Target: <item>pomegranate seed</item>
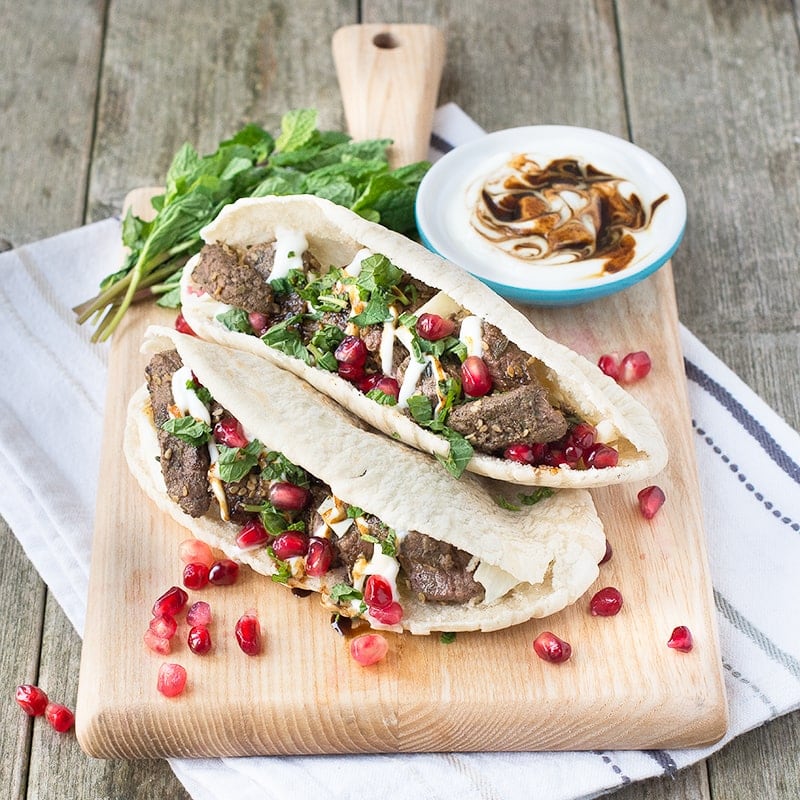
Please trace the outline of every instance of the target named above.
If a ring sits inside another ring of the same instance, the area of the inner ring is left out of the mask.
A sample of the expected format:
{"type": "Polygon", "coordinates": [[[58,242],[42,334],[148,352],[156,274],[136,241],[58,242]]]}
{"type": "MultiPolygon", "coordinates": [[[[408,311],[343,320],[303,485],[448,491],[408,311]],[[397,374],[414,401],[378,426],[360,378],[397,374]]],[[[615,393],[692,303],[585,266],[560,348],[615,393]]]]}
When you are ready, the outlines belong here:
{"type": "Polygon", "coordinates": [[[461,371],[462,385],[465,393],[472,397],[481,397],[487,394],[492,389],[493,381],[486,364],[480,356],[470,356],[465,359],[461,366],[461,371]]]}
{"type": "Polygon", "coordinates": [[[331,544],[327,539],[315,537],[310,537],[306,560],[306,571],[308,575],[318,577],[327,573],[333,560],[333,550],[331,544]]]}
{"type": "Polygon", "coordinates": [[[254,613],[248,612],[237,621],[235,628],[235,634],[236,640],[239,646],[244,653],[250,656],[254,656],[260,653],[262,648],[261,631],[260,624],[254,613]]]}
{"type": "Polygon", "coordinates": [[[373,633],[359,635],[350,641],[350,652],[353,659],[362,666],[370,666],[382,660],[388,652],[389,647],[386,639],[382,635],[373,633]]]}
{"type": "Polygon", "coordinates": [[[540,634],[533,642],[533,648],[537,655],[543,660],[555,663],[560,663],[569,659],[572,651],[571,645],[551,632],[545,631],[540,634]]]}
{"type": "Polygon", "coordinates": [[[379,575],[370,575],[365,582],[364,591],[364,601],[370,607],[385,608],[391,604],[393,599],[391,586],[387,580],[379,575]]]}
{"type": "Polygon", "coordinates": [[[678,626],[673,631],[667,643],[667,646],[680,652],[687,653],[691,651],[693,647],[693,637],[688,627],[684,626],[678,626]]]}
{"type": "Polygon", "coordinates": [[[618,382],[626,384],[633,383],[642,379],[648,375],[651,369],[651,360],[647,352],[643,351],[637,351],[628,354],[623,358],[620,367],[618,382]]]}
{"type": "Polygon", "coordinates": [[[186,620],[190,626],[202,625],[206,626],[211,623],[212,617],[210,605],[207,602],[199,601],[192,604],[187,613],[186,620]]]}
{"type": "Polygon", "coordinates": [[[508,446],[504,451],[504,458],[516,462],[526,464],[531,464],[535,463],[536,455],[532,446],[526,443],[515,443],[508,446]]]}
{"type": "Polygon", "coordinates": [[[196,334],[190,326],[181,312],[179,312],[176,318],[174,325],[175,329],[179,332],[185,334],[196,336],[196,334]]]}
{"type": "Polygon", "coordinates": [[[53,729],[60,733],[65,733],[73,727],[74,723],[74,714],[70,709],[61,704],[51,702],[47,704],[45,711],[45,717],[53,729]]]}
{"type": "Polygon", "coordinates": [[[559,465],[568,463],[563,449],[553,447],[546,450],[543,459],[543,463],[548,466],[558,467],[559,465]]]}
{"type": "Polygon", "coordinates": [[[584,449],[573,444],[568,444],[563,451],[563,457],[565,462],[571,467],[577,467],[584,454],[584,449]]]}
{"type": "Polygon", "coordinates": [[[235,561],[228,559],[221,559],[213,563],[209,571],[209,582],[218,586],[234,584],[237,580],[239,571],[239,565],[235,561]]]}
{"type": "Polygon", "coordinates": [[[591,448],[595,444],[596,430],[591,424],[583,422],[574,426],[569,433],[568,440],[571,445],[584,450],[591,448]]]}
{"type": "Polygon", "coordinates": [[[605,546],[605,551],[603,556],[599,562],[598,561],[598,565],[602,565],[610,560],[613,554],[612,546],[608,539],[606,539],[605,546]]]}
{"type": "Polygon", "coordinates": [[[177,623],[173,616],[167,615],[160,615],[151,619],[149,624],[149,628],[155,635],[166,639],[170,639],[175,635],[177,628],[177,623]]]}
{"type": "Polygon", "coordinates": [[[613,587],[605,587],[594,594],[590,602],[590,611],[593,616],[614,616],[621,610],[623,603],[623,599],[619,590],[613,587]]]}
{"type": "Polygon", "coordinates": [[[392,397],[397,400],[399,396],[399,385],[396,379],[388,376],[382,376],[376,382],[374,388],[380,390],[385,394],[392,397]]]}
{"type": "Polygon", "coordinates": [[[210,633],[205,625],[195,625],[190,629],[187,640],[190,650],[197,655],[203,655],[209,652],[212,645],[210,633]]]}
{"type": "Polygon", "coordinates": [[[619,457],[618,451],[611,446],[601,443],[597,443],[590,448],[585,454],[584,459],[587,468],[595,468],[599,469],[613,467],[617,465],[619,457]]]}
{"type": "Polygon", "coordinates": [[[300,531],[285,531],[275,538],[272,544],[273,551],[278,559],[283,560],[293,557],[304,556],[308,552],[309,544],[309,537],[300,531]]]}
{"type": "Polygon", "coordinates": [[[252,329],[256,334],[260,336],[266,333],[269,327],[269,321],[268,316],[260,312],[250,312],[248,315],[248,319],[252,329]]]}
{"type": "Polygon", "coordinates": [[[184,590],[176,586],[172,586],[155,601],[152,611],[153,616],[161,616],[166,615],[174,617],[181,611],[188,601],[188,595],[184,590]]]}
{"type": "Polygon", "coordinates": [[[343,363],[339,363],[338,368],[338,375],[342,378],[346,380],[357,384],[363,380],[365,376],[365,371],[362,365],[343,363]]]}
{"type": "Polygon", "coordinates": [[[27,714],[31,716],[39,716],[44,713],[49,701],[47,695],[42,689],[37,686],[28,684],[24,684],[16,687],[15,694],[16,701],[25,712],[27,714]]]}
{"type": "Polygon", "coordinates": [[[355,382],[358,390],[365,394],[375,388],[378,382],[383,376],[379,373],[374,373],[366,375],[355,382]]]}
{"type": "Polygon", "coordinates": [[[664,503],[666,498],[662,489],[656,485],[652,485],[641,490],[637,495],[639,507],[642,515],[646,519],[652,519],[664,503]]]}
{"type": "Polygon", "coordinates": [[[160,693],[167,697],[173,697],[182,693],[185,687],[187,676],[185,668],[180,664],[164,662],[159,669],[157,683],[157,688],[160,693]]]}
{"type": "Polygon", "coordinates": [[[612,353],[601,355],[598,361],[598,367],[607,375],[615,380],[619,379],[620,365],[619,353],[612,353]]]}
{"type": "Polygon", "coordinates": [[[225,417],[215,424],[213,430],[213,436],[215,441],[225,446],[233,448],[241,448],[247,445],[248,441],[238,420],[233,417],[225,417]]]}
{"type": "Polygon", "coordinates": [[[184,564],[191,563],[201,563],[210,568],[215,559],[210,546],[201,540],[192,538],[183,541],[179,546],[179,558],[184,564]]]}
{"type": "Polygon", "coordinates": [[[436,314],[427,313],[423,313],[418,319],[416,323],[416,332],[422,338],[429,341],[436,341],[446,337],[452,334],[455,328],[455,321],[444,318],[436,314]]]}
{"type": "Polygon", "coordinates": [[[387,606],[382,608],[374,606],[369,607],[369,614],[376,620],[382,624],[389,625],[394,625],[399,623],[403,616],[403,607],[396,601],[391,603],[387,606]]]}
{"type": "Polygon", "coordinates": [[[143,639],[146,645],[149,649],[161,655],[168,655],[171,651],[171,646],[170,639],[159,635],[149,628],[145,631],[143,639]]]}
{"type": "Polygon", "coordinates": [[[352,366],[363,367],[366,361],[368,354],[367,348],[365,342],[357,336],[350,335],[345,337],[335,350],[334,355],[337,361],[341,364],[347,364],[352,366]]]}
{"type": "Polygon", "coordinates": [[[198,590],[203,588],[209,584],[209,569],[205,564],[199,563],[189,563],[184,566],[183,575],[183,583],[185,587],[191,590],[198,590]]]}
{"type": "Polygon", "coordinates": [[[268,492],[268,498],[270,503],[278,510],[291,511],[301,511],[306,507],[310,499],[311,495],[307,488],[287,482],[277,482],[270,485],[268,492]]]}
{"type": "Polygon", "coordinates": [[[239,533],[236,540],[237,546],[241,549],[245,550],[252,549],[265,545],[270,541],[271,537],[260,519],[256,517],[244,524],[239,533]]]}

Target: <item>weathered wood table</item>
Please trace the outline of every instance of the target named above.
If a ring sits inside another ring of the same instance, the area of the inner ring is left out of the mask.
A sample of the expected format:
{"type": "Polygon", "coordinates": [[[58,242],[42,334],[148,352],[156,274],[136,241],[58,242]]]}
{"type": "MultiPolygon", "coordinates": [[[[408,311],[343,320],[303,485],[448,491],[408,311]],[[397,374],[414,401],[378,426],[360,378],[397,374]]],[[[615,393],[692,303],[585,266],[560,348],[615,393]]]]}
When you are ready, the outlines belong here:
{"type": "MultiPolygon", "coordinates": [[[[274,131],[284,110],[305,105],[318,108],[323,128],[345,127],[330,49],[331,34],[346,23],[383,21],[433,23],[444,32],[449,48],[439,100],[456,102],[488,130],[538,122],[593,126],[634,140],[664,161],[682,182],[689,204],[689,227],[674,264],[681,320],[796,428],[800,426],[800,280],[800,154],[800,20],[791,0],[752,1],[682,0],[645,4],[636,0],[511,0],[490,6],[479,0],[397,2],[284,0],[138,2],[2,0],[0,39],[0,176],[0,247],[16,246],[115,214],[130,188],[161,182],[174,150],[186,139],[205,152],[245,122],[256,121],[274,131]]],[[[35,678],[63,698],[75,700],[81,644],[6,525],[0,527],[2,723],[0,730],[0,783],[12,798],[142,798],[187,796],[164,762],[96,761],[83,756],[73,736],[55,737],[17,712],[12,696],[14,684],[35,678]]],[[[679,774],[628,787],[615,795],[623,800],[697,798],[796,798],[800,793],[800,712],[740,737],[707,762],[679,774]]]]}

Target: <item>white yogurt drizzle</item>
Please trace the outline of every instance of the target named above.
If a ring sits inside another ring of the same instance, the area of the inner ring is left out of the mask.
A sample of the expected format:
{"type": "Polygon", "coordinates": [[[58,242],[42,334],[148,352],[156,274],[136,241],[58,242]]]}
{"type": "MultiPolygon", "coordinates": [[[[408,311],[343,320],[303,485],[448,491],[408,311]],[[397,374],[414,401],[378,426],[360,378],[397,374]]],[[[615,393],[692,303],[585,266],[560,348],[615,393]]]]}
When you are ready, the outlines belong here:
{"type": "Polygon", "coordinates": [[[303,270],[303,264],[302,257],[308,248],[308,242],[304,233],[300,230],[277,226],[275,230],[275,250],[273,266],[267,281],[271,282],[280,278],[285,278],[292,269],[303,270]]]}

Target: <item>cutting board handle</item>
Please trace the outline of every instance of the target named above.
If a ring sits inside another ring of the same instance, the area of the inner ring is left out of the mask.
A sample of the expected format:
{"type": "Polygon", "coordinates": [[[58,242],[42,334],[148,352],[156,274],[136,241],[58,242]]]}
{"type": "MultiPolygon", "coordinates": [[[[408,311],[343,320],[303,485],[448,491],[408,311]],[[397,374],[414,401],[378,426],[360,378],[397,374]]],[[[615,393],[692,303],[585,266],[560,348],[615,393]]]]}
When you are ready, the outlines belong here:
{"type": "Polygon", "coordinates": [[[332,37],[332,49],[349,133],[357,140],[372,138],[391,138],[394,142],[388,153],[391,166],[396,167],[427,158],[433,116],[443,69],[446,49],[443,34],[433,26],[420,24],[357,24],[339,28],[332,37]]]}

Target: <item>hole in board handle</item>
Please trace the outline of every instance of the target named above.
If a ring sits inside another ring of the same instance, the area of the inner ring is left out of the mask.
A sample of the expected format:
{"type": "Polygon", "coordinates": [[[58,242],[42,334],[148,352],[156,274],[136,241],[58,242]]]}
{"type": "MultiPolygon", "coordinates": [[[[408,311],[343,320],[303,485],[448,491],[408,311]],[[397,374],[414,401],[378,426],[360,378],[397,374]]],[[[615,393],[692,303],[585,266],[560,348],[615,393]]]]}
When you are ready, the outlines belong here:
{"type": "Polygon", "coordinates": [[[384,32],[374,35],[373,42],[374,46],[381,49],[394,49],[400,46],[399,40],[390,32],[384,32]]]}

